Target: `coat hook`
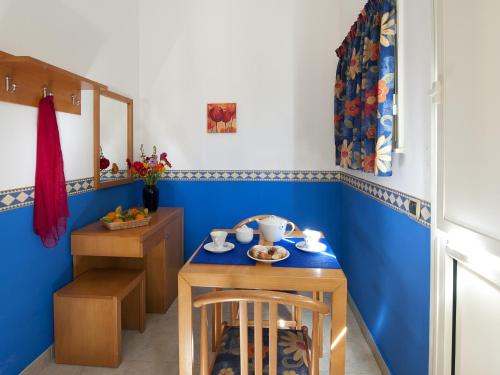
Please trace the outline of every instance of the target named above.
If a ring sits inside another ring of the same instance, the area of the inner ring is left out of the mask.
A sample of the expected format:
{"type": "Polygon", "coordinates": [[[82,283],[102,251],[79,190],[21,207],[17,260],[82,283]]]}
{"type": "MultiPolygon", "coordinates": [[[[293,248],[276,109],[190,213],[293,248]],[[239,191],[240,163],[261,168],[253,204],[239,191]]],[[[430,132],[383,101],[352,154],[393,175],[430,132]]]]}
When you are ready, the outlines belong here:
{"type": "Polygon", "coordinates": [[[5,76],[5,90],[10,93],[14,93],[16,90],[17,86],[15,83],[11,83],[11,79],[9,76],[5,76]]]}
{"type": "Polygon", "coordinates": [[[48,96],[53,96],[52,92],[50,92],[47,86],[45,86],[43,87],[42,98],[46,98],[48,96]]]}
{"type": "Polygon", "coordinates": [[[76,95],[71,95],[72,105],[75,106],[79,106],[81,102],[80,101],[77,97],[76,95]]]}

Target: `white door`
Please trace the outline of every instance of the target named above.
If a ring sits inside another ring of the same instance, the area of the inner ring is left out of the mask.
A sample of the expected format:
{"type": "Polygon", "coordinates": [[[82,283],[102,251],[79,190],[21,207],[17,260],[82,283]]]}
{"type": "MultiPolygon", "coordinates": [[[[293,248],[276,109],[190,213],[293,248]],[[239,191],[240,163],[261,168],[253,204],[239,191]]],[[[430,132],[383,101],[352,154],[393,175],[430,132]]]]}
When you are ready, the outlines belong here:
{"type": "Polygon", "coordinates": [[[431,358],[431,372],[436,374],[481,375],[500,374],[500,94],[500,0],[436,0],[436,86],[434,92],[436,99],[436,130],[434,162],[435,190],[434,203],[433,294],[431,358]]]}

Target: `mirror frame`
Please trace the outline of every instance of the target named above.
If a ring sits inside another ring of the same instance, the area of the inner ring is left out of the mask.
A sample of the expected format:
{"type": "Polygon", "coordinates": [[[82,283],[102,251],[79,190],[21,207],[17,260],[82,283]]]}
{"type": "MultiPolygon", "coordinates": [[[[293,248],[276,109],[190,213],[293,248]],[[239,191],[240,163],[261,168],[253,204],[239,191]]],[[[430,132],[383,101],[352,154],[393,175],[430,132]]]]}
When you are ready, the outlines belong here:
{"type": "Polygon", "coordinates": [[[126,178],[113,181],[101,182],[100,177],[100,101],[101,95],[127,104],[127,156],[131,161],[133,158],[133,100],[129,98],[105,89],[96,89],[93,94],[94,118],[94,140],[93,144],[94,164],[94,187],[96,190],[121,185],[128,184],[133,182],[133,178],[129,170],[128,173],[128,177],[126,178]]]}

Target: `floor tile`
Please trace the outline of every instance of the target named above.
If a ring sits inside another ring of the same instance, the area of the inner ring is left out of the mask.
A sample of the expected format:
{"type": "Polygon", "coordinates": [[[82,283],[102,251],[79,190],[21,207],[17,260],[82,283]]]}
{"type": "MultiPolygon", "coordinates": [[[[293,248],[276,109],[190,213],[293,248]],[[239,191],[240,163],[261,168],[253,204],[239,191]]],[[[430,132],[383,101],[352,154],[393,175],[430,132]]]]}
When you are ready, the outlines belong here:
{"type": "Polygon", "coordinates": [[[46,367],[38,374],[43,375],[81,375],[82,369],[83,371],[83,367],[79,366],[62,365],[53,363],[51,363],[46,367]]]}

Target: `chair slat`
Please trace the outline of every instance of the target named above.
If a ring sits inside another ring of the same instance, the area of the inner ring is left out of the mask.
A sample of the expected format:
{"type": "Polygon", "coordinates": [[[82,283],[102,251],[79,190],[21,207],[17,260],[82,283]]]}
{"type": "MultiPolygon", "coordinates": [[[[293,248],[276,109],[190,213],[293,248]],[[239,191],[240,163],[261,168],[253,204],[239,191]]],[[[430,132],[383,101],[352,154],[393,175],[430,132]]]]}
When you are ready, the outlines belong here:
{"type": "Polygon", "coordinates": [[[277,303],[269,303],[269,375],[277,375],[277,324],[278,317],[277,310],[277,303]]]}
{"type": "Polygon", "coordinates": [[[248,375],[248,325],[247,302],[241,301],[239,306],[240,324],[240,359],[241,375],[248,375]]]}
{"type": "Polygon", "coordinates": [[[312,330],[312,362],[310,367],[311,369],[311,375],[319,375],[319,350],[320,352],[319,343],[319,338],[320,334],[319,327],[319,314],[316,312],[313,313],[312,330]]]}
{"type": "Polygon", "coordinates": [[[200,346],[201,353],[200,366],[200,375],[209,375],[208,344],[208,327],[207,310],[206,306],[202,306],[201,311],[201,323],[200,346]]]}
{"type": "MultiPolygon", "coordinates": [[[[320,302],[324,302],[324,292],[319,291],[314,293],[314,298],[315,300],[320,302]]],[[[319,337],[319,357],[322,358],[323,356],[323,337],[322,333],[319,337]]],[[[324,321],[323,315],[319,315],[319,331],[323,333],[324,321]]]]}
{"type": "Polygon", "coordinates": [[[296,323],[296,327],[298,328],[302,326],[302,311],[301,307],[297,306],[294,306],[294,319],[293,319],[296,323]]]}
{"type": "MultiPolygon", "coordinates": [[[[222,318],[220,312],[219,314],[220,308],[220,304],[213,304],[212,307],[212,328],[211,332],[212,332],[211,338],[212,352],[215,352],[217,344],[220,339],[221,334],[222,330],[221,324],[222,318]]],[[[211,289],[215,292],[217,292],[221,291],[220,287],[211,289]]]]}
{"type": "Polygon", "coordinates": [[[254,368],[255,375],[263,375],[263,343],[262,330],[263,326],[262,319],[262,302],[255,302],[254,305],[254,358],[255,370],[254,368]]]}
{"type": "Polygon", "coordinates": [[[216,324],[215,325],[215,341],[216,343],[220,342],[222,334],[222,303],[218,303],[214,305],[215,319],[216,324]]]}
{"type": "Polygon", "coordinates": [[[232,302],[230,303],[231,309],[231,324],[232,326],[236,326],[237,325],[238,315],[238,303],[236,302],[232,302]]]}

